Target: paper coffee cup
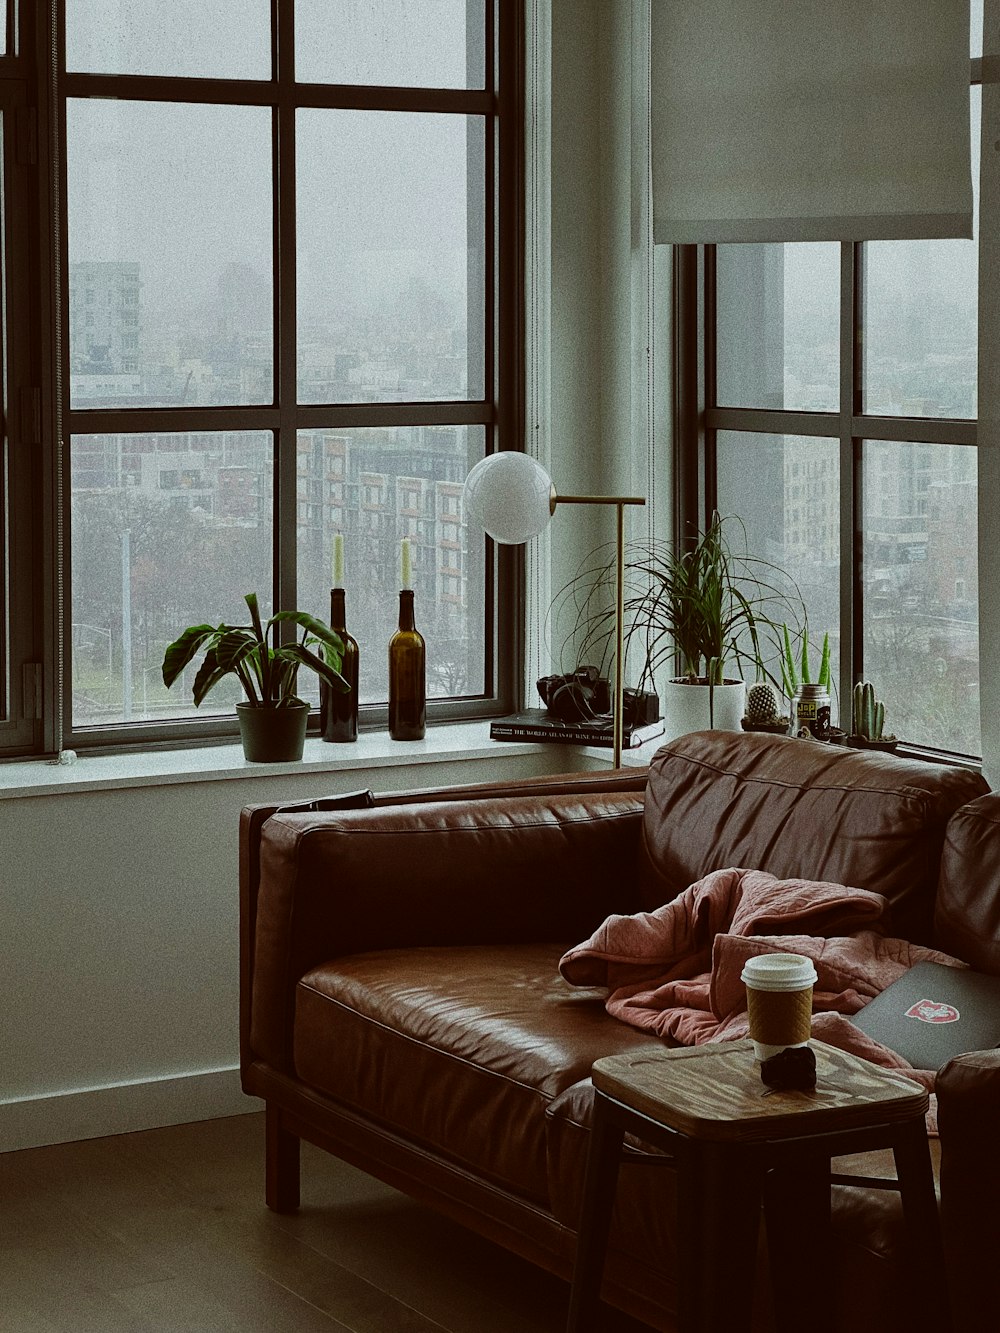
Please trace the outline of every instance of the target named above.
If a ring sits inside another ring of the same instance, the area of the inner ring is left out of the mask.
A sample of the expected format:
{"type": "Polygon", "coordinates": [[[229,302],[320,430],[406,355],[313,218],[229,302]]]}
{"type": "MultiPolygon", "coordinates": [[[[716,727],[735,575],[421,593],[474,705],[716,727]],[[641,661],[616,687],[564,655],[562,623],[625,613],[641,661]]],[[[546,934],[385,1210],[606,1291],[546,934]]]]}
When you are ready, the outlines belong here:
{"type": "Polygon", "coordinates": [[[761,1062],[789,1048],[808,1044],[811,1028],[813,986],[817,976],[812,960],[802,955],[781,952],[754,957],[746,961],[741,977],[746,986],[750,1034],[756,1058],[761,1062]]]}

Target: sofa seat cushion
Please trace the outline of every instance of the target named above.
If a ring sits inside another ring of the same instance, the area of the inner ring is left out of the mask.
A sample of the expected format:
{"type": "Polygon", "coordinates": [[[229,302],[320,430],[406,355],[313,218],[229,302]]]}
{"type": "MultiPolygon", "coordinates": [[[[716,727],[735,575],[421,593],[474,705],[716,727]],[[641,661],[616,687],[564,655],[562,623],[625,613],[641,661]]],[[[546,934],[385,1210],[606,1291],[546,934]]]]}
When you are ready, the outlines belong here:
{"type": "Polygon", "coordinates": [[[606,1015],[603,990],[571,988],[558,974],[557,965],[566,943],[394,949],[337,958],[308,972],[296,986],[294,1057],[297,1076],[323,1094],[537,1202],[548,1205],[545,1141],[545,1109],[562,1091],[588,1075],[594,1059],[649,1044],[648,1038],[606,1015]]]}

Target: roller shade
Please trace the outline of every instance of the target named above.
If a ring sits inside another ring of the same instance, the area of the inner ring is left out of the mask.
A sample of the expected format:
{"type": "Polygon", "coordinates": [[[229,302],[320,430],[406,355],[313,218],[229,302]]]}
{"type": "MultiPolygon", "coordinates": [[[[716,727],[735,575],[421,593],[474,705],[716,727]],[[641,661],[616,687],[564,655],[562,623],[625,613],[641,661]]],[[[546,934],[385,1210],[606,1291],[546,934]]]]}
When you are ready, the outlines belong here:
{"type": "Polygon", "coordinates": [[[970,56],[969,0],[651,0],[651,152],[655,242],[674,243],[897,239],[972,237],[969,96],[970,56]]]}

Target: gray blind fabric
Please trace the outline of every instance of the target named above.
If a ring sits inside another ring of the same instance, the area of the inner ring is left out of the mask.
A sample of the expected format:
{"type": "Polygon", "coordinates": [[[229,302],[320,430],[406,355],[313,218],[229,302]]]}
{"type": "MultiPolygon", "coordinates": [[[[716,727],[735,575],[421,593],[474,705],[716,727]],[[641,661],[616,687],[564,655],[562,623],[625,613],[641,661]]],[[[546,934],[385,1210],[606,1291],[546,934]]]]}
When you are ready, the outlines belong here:
{"type": "Polygon", "coordinates": [[[682,243],[900,239],[972,237],[969,0],[651,0],[652,180],[655,242],[682,243]]]}

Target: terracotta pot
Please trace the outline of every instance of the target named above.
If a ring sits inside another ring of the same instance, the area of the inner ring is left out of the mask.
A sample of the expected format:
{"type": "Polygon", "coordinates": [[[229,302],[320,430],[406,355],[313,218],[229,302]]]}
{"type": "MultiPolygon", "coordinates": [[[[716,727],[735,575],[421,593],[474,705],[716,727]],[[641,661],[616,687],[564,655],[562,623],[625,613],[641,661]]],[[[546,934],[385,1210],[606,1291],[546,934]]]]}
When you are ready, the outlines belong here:
{"type": "Polygon", "coordinates": [[[673,680],[666,683],[664,690],[665,739],[669,740],[694,731],[713,729],[741,732],[745,706],[745,685],[743,681],[726,680],[724,684],[711,687],[706,683],[690,683],[684,680],[673,680]]]}
{"type": "Polygon", "coordinates": [[[253,707],[248,701],[236,704],[245,759],[254,762],[285,762],[302,760],[310,704],[301,702],[280,708],[253,707]]]}

